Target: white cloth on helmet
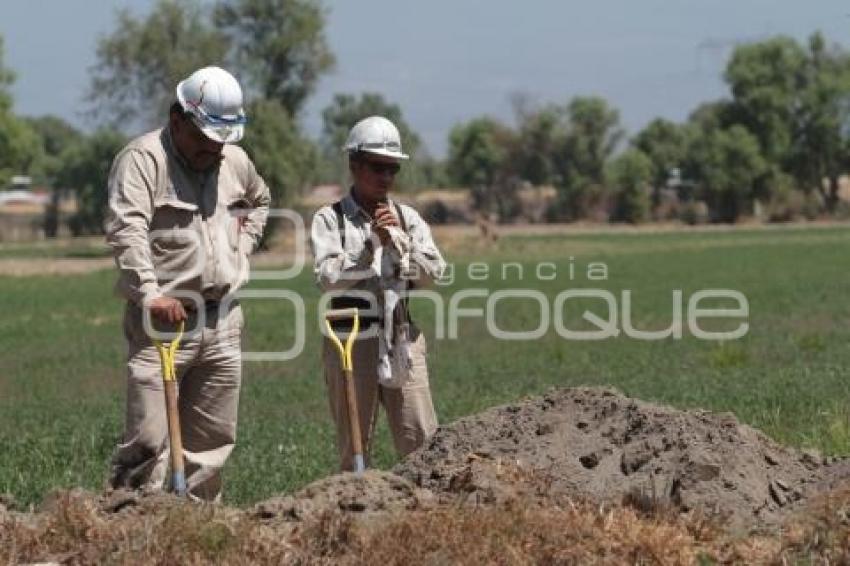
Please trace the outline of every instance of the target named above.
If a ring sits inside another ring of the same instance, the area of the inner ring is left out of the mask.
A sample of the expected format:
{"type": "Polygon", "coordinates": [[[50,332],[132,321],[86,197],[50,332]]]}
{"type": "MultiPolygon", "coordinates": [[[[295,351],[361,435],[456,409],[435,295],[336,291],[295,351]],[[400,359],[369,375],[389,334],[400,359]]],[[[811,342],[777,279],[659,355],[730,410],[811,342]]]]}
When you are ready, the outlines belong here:
{"type": "Polygon", "coordinates": [[[399,274],[408,271],[410,258],[410,237],[399,228],[393,226],[388,228],[391,242],[388,246],[379,246],[375,251],[372,267],[380,276],[379,280],[384,300],[383,326],[379,333],[379,357],[377,369],[379,385],[390,388],[401,388],[409,378],[412,361],[410,353],[409,324],[405,313],[400,316],[396,315],[396,309],[406,289],[406,283],[399,274]]]}

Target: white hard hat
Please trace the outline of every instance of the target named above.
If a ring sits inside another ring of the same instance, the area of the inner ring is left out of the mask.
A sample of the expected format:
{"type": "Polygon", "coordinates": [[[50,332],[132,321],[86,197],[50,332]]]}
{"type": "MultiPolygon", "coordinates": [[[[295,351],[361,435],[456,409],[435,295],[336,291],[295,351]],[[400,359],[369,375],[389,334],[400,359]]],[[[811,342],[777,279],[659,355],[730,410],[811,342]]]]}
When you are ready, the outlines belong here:
{"type": "Polygon", "coordinates": [[[197,70],[178,84],[176,90],[177,98],[183,110],[190,114],[196,124],[208,138],[221,143],[234,143],[242,139],[244,132],[244,125],[247,121],[244,111],[242,90],[236,79],[227,71],[218,67],[211,66],[197,70]]]}
{"type": "Polygon", "coordinates": [[[391,121],[381,116],[371,116],[360,121],[351,129],[344,148],[348,153],[365,152],[403,160],[407,160],[410,156],[403,154],[399,131],[391,121]]]}

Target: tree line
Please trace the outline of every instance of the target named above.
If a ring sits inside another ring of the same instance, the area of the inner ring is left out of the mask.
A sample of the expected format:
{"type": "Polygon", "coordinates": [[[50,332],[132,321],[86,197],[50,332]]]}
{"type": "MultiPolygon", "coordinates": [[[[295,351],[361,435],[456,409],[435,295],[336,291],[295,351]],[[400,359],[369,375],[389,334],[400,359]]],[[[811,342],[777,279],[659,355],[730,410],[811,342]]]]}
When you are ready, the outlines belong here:
{"type": "Polygon", "coordinates": [[[601,215],[615,221],[638,222],[679,217],[686,221],[732,222],[759,209],[767,219],[776,221],[838,213],[846,215],[839,198],[840,178],[850,164],[850,55],[838,45],[828,45],[821,33],[812,34],[806,45],[784,36],[736,47],[723,74],[732,96],[698,106],[683,124],[657,118],[627,141],[616,110],[600,97],[577,97],[565,104],[551,104],[532,109],[519,105],[515,127],[486,116],[456,126],[451,133],[447,170],[454,181],[472,187],[482,206],[505,220],[520,214],[517,190],[523,183],[552,185],[558,192],[546,215],[552,220],[574,220],[601,215]]]}
{"type": "MultiPolygon", "coordinates": [[[[335,60],[325,36],[326,8],[317,0],[219,0],[213,4],[190,0],[160,0],[146,17],[124,10],[117,12],[114,31],[100,39],[90,77],[88,116],[98,129],[84,133],[56,116],[24,117],[15,114],[10,90],[16,74],[3,63],[3,45],[0,37],[0,188],[15,174],[29,174],[39,184],[75,193],[79,210],[69,223],[74,234],[99,233],[102,229],[106,177],[111,160],[132,135],[165,123],[177,82],[199,67],[216,64],[235,71],[245,90],[250,123],[242,143],[271,187],[275,206],[287,206],[313,184],[344,182],[346,170],[340,150],[351,124],[370,114],[384,114],[399,126],[411,161],[400,180],[401,188],[470,187],[474,209],[507,222],[524,218],[520,189],[529,186],[554,186],[556,196],[547,205],[543,221],[570,221],[589,218],[635,223],[676,218],[689,222],[731,222],[759,211],[770,220],[847,213],[839,196],[839,177],[847,170],[850,153],[850,54],[815,32],[805,44],[784,36],[736,47],[723,73],[731,96],[698,106],[683,124],[657,118],[629,139],[620,122],[619,112],[602,98],[591,96],[536,106],[517,96],[513,124],[484,115],[456,125],[449,134],[449,153],[444,161],[431,157],[398,106],[377,93],[337,94],[322,114],[322,132],[314,141],[299,126],[302,112],[320,77],[334,68],[335,60]]],[[[46,230],[55,234],[57,218],[48,214],[46,230]]]]}

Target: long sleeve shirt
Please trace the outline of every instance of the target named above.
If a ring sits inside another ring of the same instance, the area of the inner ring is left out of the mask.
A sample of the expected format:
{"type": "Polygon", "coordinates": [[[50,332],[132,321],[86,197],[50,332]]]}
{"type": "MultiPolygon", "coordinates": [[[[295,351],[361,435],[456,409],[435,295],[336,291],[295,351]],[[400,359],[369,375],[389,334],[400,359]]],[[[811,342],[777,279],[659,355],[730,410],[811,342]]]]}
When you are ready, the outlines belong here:
{"type": "Polygon", "coordinates": [[[130,142],[115,158],[108,179],[109,201],[106,222],[106,241],[111,246],[119,273],[115,292],[140,306],[154,298],[164,295],[174,296],[190,304],[189,293],[204,300],[218,300],[237,289],[247,281],[249,273],[248,255],[254,250],[262,234],[268,214],[270,199],[269,189],[244,151],[236,145],[224,145],[222,163],[206,172],[195,172],[189,168],[174,146],[168,127],[144,135],[130,142]]]}
{"type": "MultiPolygon", "coordinates": [[[[314,216],[311,228],[311,243],[314,256],[314,271],[319,287],[325,291],[357,290],[378,294],[382,291],[380,281],[382,274],[373,265],[375,249],[369,242],[372,234],[372,219],[349,194],[340,202],[344,219],[345,247],[343,247],[337,215],[331,206],[322,207],[314,216]]],[[[402,215],[406,229],[407,246],[398,246],[407,257],[402,258],[395,249],[386,255],[399,265],[405,265],[405,270],[399,270],[397,276],[408,283],[410,288],[421,288],[440,278],[446,265],[442,256],[433,239],[430,228],[414,208],[401,204],[398,209],[402,215]]],[[[394,204],[389,202],[393,211],[397,210],[394,204]]]]}

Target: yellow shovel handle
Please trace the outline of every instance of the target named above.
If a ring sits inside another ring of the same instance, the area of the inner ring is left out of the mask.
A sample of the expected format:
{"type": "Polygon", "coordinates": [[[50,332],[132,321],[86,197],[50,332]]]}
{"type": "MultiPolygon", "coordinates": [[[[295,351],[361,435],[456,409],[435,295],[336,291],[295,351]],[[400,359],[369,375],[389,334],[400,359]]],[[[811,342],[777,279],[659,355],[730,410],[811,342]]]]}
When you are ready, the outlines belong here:
{"type": "Polygon", "coordinates": [[[347,418],[354,462],[354,471],[359,474],[365,470],[365,462],[359,421],[359,417],[353,371],[352,352],[354,343],[359,330],[359,318],[358,309],[354,308],[330,310],[325,313],[325,322],[329,337],[336,347],[340,355],[342,364],[345,393],[347,404],[347,418]],[[344,345],[334,331],[331,322],[335,320],[353,320],[352,327],[344,345]]]}
{"type": "Polygon", "coordinates": [[[159,353],[161,362],[163,379],[165,381],[176,381],[176,354],[180,344],[184,331],[184,323],[182,320],[178,326],[177,335],[167,346],[160,341],[153,338],[153,342],[159,353]]]}
{"type": "Polygon", "coordinates": [[[359,331],[359,318],[358,309],[353,308],[343,309],[330,310],[325,313],[325,322],[328,336],[336,347],[340,355],[342,363],[342,369],[350,371],[353,369],[352,356],[353,346],[359,331]],[[354,322],[344,345],[333,329],[330,321],[339,320],[350,320],[354,322]]]}

